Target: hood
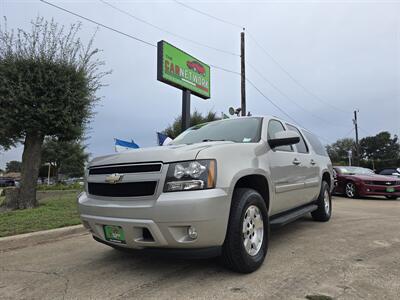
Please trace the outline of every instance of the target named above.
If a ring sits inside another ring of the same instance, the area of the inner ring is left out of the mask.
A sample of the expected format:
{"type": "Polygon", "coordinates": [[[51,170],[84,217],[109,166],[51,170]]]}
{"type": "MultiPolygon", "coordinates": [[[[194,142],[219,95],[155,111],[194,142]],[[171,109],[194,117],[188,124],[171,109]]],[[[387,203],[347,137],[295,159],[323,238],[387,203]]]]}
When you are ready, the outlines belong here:
{"type": "Polygon", "coordinates": [[[104,165],[115,164],[133,163],[154,162],[161,162],[165,163],[178,161],[193,160],[201,150],[223,144],[229,144],[234,142],[224,141],[218,141],[214,142],[206,142],[187,145],[180,145],[160,146],[145,148],[140,148],[125,152],[95,158],[89,163],[88,167],[104,165]]]}
{"type": "Polygon", "coordinates": [[[377,174],[365,175],[357,174],[355,175],[344,175],[347,177],[351,177],[366,181],[397,181],[396,178],[389,176],[381,175],[377,174]]]}

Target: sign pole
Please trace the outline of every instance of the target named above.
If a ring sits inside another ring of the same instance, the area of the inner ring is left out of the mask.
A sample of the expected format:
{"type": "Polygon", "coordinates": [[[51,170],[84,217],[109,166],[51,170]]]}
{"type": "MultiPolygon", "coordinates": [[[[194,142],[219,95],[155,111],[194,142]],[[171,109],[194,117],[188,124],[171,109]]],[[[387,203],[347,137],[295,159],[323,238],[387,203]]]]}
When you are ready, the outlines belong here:
{"type": "Polygon", "coordinates": [[[182,117],[181,124],[182,132],[189,128],[190,126],[190,98],[191,94],[190,90],[186,89],[183,89],[182,94],[182,117]]]}

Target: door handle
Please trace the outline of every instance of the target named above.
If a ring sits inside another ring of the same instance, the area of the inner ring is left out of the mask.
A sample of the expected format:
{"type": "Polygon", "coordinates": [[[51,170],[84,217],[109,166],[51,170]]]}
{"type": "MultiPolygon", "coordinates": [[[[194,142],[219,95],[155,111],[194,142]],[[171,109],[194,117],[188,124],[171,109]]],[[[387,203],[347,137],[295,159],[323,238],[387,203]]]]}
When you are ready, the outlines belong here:
{"type": "Polygon", "coordinates": [[[294,166],[295,165],[299,165],[301,163],[296,157],[293,161],[294,166]]]}
{"type": "Polygon", "coordinates": [[[312,164],[310,165],[315,165],[316,163],[312,158],[310,162],[312,164]]]}

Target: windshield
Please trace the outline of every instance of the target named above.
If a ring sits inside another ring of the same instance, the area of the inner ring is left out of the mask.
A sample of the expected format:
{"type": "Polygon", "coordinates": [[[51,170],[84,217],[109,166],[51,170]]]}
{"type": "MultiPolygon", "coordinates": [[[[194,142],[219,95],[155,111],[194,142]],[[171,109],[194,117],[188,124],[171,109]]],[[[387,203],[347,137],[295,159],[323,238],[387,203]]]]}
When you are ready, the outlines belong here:
{"type": "Polygon", "coordinates": [[[338,168],[341,174],[347,174],[351,175],[352,174],[369,175],[375,174],[371,169],[358,167],[352,167],[348,166],[350,167],[340,167],[338,168]]]}
{"type": "Polygon", "coordinates": [[[252,143],[259,142],[261,134],[261,128],[262,118],[242,118],[228,119],[206,123],[193,126],[182,133],[169,144],[175,145],[182,144],[190,144],[211,141],[231,141],[239,143],[252,143]]]}

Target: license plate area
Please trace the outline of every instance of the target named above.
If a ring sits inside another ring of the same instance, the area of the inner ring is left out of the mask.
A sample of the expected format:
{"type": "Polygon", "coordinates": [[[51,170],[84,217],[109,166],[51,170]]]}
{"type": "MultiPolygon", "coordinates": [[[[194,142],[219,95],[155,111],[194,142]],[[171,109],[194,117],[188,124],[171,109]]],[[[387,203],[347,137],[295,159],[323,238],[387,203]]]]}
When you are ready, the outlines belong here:
{"type": "Polygon", "coordinates": [[[391,192],[389,193],[395,192],[395,188],[386,188],[386,192],[391,192]]]}
{"type": "Polygon", "coordinates": [[[123,230],[121,226],[109,225],[104,225],[103,227],[105,239],[108,241],[116,243],[125,244],[126,244],[125,235],[123,230]]]}

